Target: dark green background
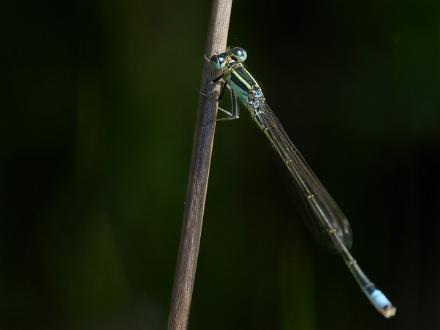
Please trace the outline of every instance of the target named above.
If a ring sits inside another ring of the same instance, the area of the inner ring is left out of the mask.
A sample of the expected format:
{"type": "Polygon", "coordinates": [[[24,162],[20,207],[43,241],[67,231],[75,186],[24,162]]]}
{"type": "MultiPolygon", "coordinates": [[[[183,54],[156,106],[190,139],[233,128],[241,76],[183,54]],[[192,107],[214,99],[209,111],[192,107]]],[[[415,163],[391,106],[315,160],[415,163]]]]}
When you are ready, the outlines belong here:
{"type": "MultiPolygon", "coordinates": [[[[310,1],[280,3],[276,1],[236,1],[233,7],[228,44],[247,48],[249,69],[261,83],[268,100],[299,148],[350,219],[354,233],[353,252],[367,273],[399,308],[395,319],[385,320],[370,306],[338,256],[319,246],[301,223],[297,197],[290,193],[288,177],[266,140],[243,109],[240,121],[220,123],[217,128],[198,268],[189,327],[195,329],[425,329],[440,329],[439,215],[440,211],[440,4],[436,1],[310,1]]],[[[173,280],[190,157],[210,3],[206,1],[83,1],[8,1],[2,4],[1,14],[0,225],[0,329],[165,329],[173,280]]]]}

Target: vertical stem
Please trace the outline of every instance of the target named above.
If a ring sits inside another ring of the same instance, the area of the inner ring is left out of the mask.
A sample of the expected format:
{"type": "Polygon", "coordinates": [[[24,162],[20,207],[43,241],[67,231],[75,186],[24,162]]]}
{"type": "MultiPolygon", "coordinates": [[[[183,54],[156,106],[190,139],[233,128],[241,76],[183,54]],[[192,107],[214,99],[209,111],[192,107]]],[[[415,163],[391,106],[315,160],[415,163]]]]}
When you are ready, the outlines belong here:
{"type": "MultiPolygon", "coordinates": [[[[217,102],[200,94],[193,145],[191,165],[189,175],[177,263],[168,322],[168,330],[186,330],[188,322],[197,263],[203,219],[211,158],[216,122],[217,102]]],[[[232,4],[232,0],[213,0],[212,10],[205,53],[208,58],[215,52],[225,51],[232,4]]],[[[219,87],[212,83],[211,70],[209,63],[203,59],[204,63],[201,80],[201,92],[206,95],[216,95],[219,87]]]]}

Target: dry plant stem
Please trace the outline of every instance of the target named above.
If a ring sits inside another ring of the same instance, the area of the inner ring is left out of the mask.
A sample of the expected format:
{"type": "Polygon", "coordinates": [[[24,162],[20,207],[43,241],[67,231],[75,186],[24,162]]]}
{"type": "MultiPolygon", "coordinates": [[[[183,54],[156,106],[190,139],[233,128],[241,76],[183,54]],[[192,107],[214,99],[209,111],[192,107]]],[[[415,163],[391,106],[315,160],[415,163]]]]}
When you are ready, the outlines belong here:
{"type": "MultiPolygon", "coordinates": [[[[201,85],[197,117],[193,144],[192,157],[187,190],[179,248],[177,264],[175,276],[168,322],[168,330],[186,330],[188,321],[197,263],[203,219],[212,150],[215,130],[217,107],[217,102],[205,95],[217,95],[219,91],[218,84],[213,84],[210,65],[201,55],[201,60],[204,62],[201,81],[201,85]]],[[[208,59],[214,53],[224,51],[226,47],[232,0],[213,0],[213,3],[205,55],[208,59]]]]}

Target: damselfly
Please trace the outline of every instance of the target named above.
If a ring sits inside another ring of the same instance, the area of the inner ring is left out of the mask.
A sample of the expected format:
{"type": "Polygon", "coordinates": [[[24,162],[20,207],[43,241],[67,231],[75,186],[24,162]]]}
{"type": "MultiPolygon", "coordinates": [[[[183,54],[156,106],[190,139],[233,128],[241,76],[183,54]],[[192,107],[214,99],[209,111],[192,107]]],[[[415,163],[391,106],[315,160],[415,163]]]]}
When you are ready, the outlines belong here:
{"type": "Polygon", "coordinates": [[[386,297],[367,277],[349,251],[352,241],[350,225],[344,214],[308,165],[298,150],[291,141],[280,122],[267,104],[261,88],[253,77],[246,69],[243,64],[247,57],[247,53],[243,48],[235,47],[223,53],[214,55],[210,59],[213,71],[220,74],[213,82],[222,80],[222,85],[219,100],[227,88],[231,94],[232,100],[232,111],[229,111],[219,108],[227,116],[219,119],[235,119],[239,117],[238,100],[249,110],[252,118],[270,141],[287,168],[296,186],[303,196],[313,215],[306,221],[311,221],[315,227],[320,228],[324,232],[334,248],[340,253],[359,286],[377,310],[387,318],[395,315],[396,309],[386,297]]]}

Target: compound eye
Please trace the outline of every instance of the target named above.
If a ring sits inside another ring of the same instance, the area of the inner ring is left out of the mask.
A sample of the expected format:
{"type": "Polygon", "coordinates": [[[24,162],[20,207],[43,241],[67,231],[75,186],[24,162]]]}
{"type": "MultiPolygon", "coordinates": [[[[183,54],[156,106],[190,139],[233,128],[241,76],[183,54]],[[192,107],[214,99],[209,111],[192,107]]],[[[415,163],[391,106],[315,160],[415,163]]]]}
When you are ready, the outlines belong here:
{"type": "Polygon", "coordinates": [[[247,57],[247,53],[243,48],[239,47],[233,47],[230,52],[237,60],[237,61],[241,63],[245,61],[247,57]]]}
{"type": "Polygon", "coordinates": [[[221,70],[224,68],[225,64],[226,61],[224,56],[222,55],[213,55],[210,60],[211,61],[211,65],[214,70],[221,70]]]}

